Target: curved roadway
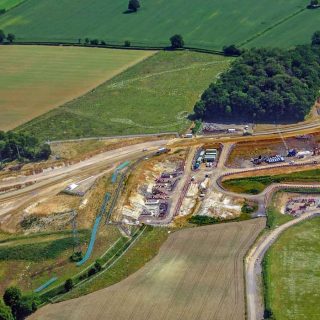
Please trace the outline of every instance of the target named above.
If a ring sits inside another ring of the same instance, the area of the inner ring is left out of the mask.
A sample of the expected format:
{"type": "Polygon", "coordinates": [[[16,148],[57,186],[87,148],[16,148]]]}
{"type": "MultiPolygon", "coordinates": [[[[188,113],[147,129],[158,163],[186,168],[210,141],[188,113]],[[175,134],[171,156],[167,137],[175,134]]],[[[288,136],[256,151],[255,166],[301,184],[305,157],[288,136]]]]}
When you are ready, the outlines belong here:
{"type": "Polygon", "coordinates": [[[261,263],[264,255],[268,249],[276,240],[280,235],[283,232],[290,227],[303,221],[304,220],[309,219],[315,216],[320,214],[320,209],[308,212],[295,219],[288,222],[280,226],[269,233],[264,237],[262,237],[254,247],[250,251],[246,258],[245,263],[245,272],[246,290],[247,312],[247,320],[258,320],[263,319],[263,315],[264,309],[262,302],[261,295],[257,282],[260,283],[262,282],[257,280],[261,275],[261,263]]]}

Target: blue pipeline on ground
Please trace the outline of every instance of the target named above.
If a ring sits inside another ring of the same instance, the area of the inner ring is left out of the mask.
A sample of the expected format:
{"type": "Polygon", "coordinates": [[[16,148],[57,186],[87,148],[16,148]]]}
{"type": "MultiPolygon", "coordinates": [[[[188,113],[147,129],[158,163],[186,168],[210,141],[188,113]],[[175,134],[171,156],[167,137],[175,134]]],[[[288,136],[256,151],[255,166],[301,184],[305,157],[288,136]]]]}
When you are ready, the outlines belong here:
{"type": "Polygon", "coordinates": [[[123,163],[118,166],[115,170],[112,176],[112,183],[115,183],[119,172],[120,171],[129,165],[130,163],[131,162],[127,161],[123,163]]]}
{"type": "Polygon", "coordinates": [[[33,291],[36,293],[37,293],[43,290],[48,287],[59,278],[56,277],[54,277],[52,278],[42,285],[33,291]]]}
{"type": "Polygon", "coordinates": [[[81,261],[77,262],[77,264],[75,265],[79,266],[83,265],[90,257],[92,253],[94,246],[97,234],[102,217],[106,210],[106,206],[110,198],[110,194],[108,193],[106,193],[104,200],[99,213],[95,220],[95,222],[92,230],[91,235],[90,241],[85,255],[84,256],[81,261]]]}

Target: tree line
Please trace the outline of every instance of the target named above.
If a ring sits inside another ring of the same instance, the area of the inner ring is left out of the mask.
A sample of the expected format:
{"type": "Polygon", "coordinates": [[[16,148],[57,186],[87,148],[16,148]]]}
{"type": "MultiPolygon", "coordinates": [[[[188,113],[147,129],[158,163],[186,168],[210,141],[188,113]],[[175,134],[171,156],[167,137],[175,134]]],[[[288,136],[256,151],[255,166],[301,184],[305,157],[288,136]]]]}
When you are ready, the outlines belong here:
{"type": "Polygon", "coordinates": [[[36,311],[38,306],[40,303],[40,299],[35,295],[23,295],[20,289],[16,287],[10,287],[6,289],[6,290],[3,296],[3,301],[0,301],[0,320],[22,320],[36,311]]]}
{"type": "Polygon", "coordinates": [[[6,41],[4,40],[6,40],[10,43],[12,43],[15,39],[15,35],[11,33],[9,33],[6,35],[3,30],[0,30],[0,44],[6,41]]]}
{"type": "Polygon", "coordinates": [[[7,132],[0,131],[0,164],[4,162],[8,162],[16,160],[22,161],[26,160],[33,161],[43,160],[47,160],[51,154],[51,150],[49,145],[45,143],[40,143],[36,137],[32,136],[22,133],[18,133],[10,131],[6,133],[7,132]]]}
{"type": "Polygon", "coordinates": [[[212,83],[202,95],[201,100],[197,102],[194,108],[194,118],[210,121],[224,120],[232,120],[270,122],[290,122],[303,120],[310,110],[319,94],[320,82],[320,31],[314,33],[311,45],[301,45],[289,50],[261,48],[244,51],[240,57],[232,63],[231,68],[226,72],[222,74],[216,83],[212,83]]]}

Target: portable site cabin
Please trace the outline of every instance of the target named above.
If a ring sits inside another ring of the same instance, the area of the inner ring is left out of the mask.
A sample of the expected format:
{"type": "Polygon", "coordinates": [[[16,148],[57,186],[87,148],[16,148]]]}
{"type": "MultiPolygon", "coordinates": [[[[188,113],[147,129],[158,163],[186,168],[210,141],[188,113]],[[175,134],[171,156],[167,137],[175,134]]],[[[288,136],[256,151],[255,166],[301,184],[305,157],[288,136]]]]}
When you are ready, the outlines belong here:
{"type": "Polygon", "coordinates": [[[207,162],[214,162],[216,159],[216,155],[207,155],[204,157],[204,161],[207,162]]]}
{"type": "Polygon", "coordinates": [[[215,155],[216,157],[217,153],[215,152],[206,152],[206,155],[215,155]]]}
{"type": "Polygon", "coordinates": [[[217,153],[217,149],[206,149],[205,153],[207,154],[208,153],[212,153],[210,152],[214,153],[217,153]]]}

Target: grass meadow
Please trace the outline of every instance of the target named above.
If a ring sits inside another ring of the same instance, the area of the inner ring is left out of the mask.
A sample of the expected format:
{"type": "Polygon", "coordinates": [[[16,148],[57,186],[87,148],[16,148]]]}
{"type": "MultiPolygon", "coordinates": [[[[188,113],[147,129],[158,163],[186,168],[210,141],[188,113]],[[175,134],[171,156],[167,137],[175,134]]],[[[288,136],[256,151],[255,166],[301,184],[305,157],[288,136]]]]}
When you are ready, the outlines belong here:
{"type": "Polygon", "coordinates": [[[88,48],[37,46],[0,46],[0,55],[1,74],[0,81],[0,103],[1,107],[0,130],[9,130],[64,103],[84,94],[122,71],[152,54],[152,51],[134,51],[88,48]]]}
{"type": "MultiPolygon", "coordinates": [[[[53,277],[58,277],[58,281],[55,284],[63,283],[67,279],[88,267],[96,259],[108,249],[121,236],[117,228],[113,226],[100,228],[92,256],[89,261],[81,267],[77,267],[75,263],[69,260],[73,249],[73,238],[72,231],[67,230],[56,232],[49,232],[17,236],[13,236],[2,234],[0,245],[0,294],[2,294],[6,288],[12,285],[16,285],[26,292],[32,291],[53,277]]],[[[90,238],[91,230],[79,230],[79,240],[84,254],[90,238]]]]}
{"type": "Polygon", "coordinates": [[[320,279],[319,268],[320,270],[320,235],[319,231],[320,225],[320,217],[317,217],[292,227],[285,231],[280,237],[272,246],[266,254],[264,262],[264,268],[266,291],[266,306],[271,309],[276,320],[314,320],[319,319],[320,315],[319,293],[320,279]]]}
{"type": "Polygon", "coordinates": [[[307,183],[318,182],[320,178],[320,169],[316,169],[312,170],[301,171],[287,174],[276,175],[270,176],[260,176],[245,178],[241,178],[226,180],[222,182],[223,187],[228,190],[239,193],[256,194],[260,193],[267,187],[273,183],[277,183],[298,182],[307,183]]]}
{"type": "Polygon", "coordinates": [[[24,1],[26,0],[0,0],[0,9],[3,9],[8,10],[20,4],[24,1]]]}
{"type": "Polygon", "coordinates": [[[0,17],[0,28],[17,35],[17,40],[30,41],[59,41],[78,42],[79,38],[83,41],[86,37],[99,39],[110,43],[115,42],[122,44],[125,40],[129,40],[134,44],[147,46],[154,45],[164,46],[169,44],[169,38],[176,33],[183,34],[187,45],[192,46],[221,50],[223,46],[233,43],[240,45],[257,45],[270,46],[277,45],[285,47],[308,42],[320,21],[320,17],[317,10],[306,10],[308,1],[294,0],[245,0],[240,2],[233,0],[201,0],[190,2],[182,0],[165,1],[144,0],[138,13],[124,14],[127,8],[128,0],[113,1],[99,0],[88,1],[52,0],[41,1],[37,0],[28,0],[13,10],[0,17]]]}
{"type": "Polygon", "coordinates": [[[183,131],[189,124],[185,117],[193,110],[194,105],[202,93],[217,76],[228,67],[231,60],[222,56],[184,51],[175,52],[161,51],[106,82],[91,92],[45,114],[21,126],[17,130],[30,133],[44,140],[49,140],[96,136],[105,136],[176,131],[183,131]]]}
{"type": "Polygon", "coordinates": [[[140,269],[158,253],[162,244],[164,243],[168,236],[168,232],[167,228],[147,228],[146,230],[132,247],[107,271],[100,274],[92,280],[76,288],[62,297],[62,300],[69,300],[107,287],[119,282],[140,269]]]}

